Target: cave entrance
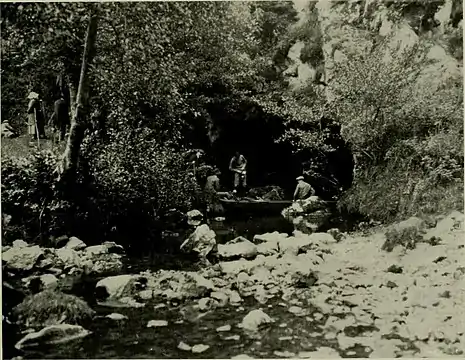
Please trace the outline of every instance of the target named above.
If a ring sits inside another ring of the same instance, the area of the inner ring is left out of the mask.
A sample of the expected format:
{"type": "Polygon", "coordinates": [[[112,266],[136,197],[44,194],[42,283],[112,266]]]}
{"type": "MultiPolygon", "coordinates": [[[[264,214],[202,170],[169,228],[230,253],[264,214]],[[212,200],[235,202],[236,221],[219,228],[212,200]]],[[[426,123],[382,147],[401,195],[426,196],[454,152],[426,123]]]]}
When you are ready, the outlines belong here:
{"type": "Polygon", "coordinates": [[[276,185],[284,189],[288,198],[293,191],[295,184],[295,178],[301,170],[300,165],[295,157],[289,144],[275,142],[284,133],[284,127],[282,119],[275,117],[270,117],[252,108],[245,112],[239,112],[233,115],[214,117],[214,122],[216,130],[216,139],[211,145],[211,155],[213,162],[222,171],[221,182],[226,189],[233,189],[233,175],[229,170],[229,162],[237,150],[247,159],[248,165],[247,181],[249,188],[276,185]]]}

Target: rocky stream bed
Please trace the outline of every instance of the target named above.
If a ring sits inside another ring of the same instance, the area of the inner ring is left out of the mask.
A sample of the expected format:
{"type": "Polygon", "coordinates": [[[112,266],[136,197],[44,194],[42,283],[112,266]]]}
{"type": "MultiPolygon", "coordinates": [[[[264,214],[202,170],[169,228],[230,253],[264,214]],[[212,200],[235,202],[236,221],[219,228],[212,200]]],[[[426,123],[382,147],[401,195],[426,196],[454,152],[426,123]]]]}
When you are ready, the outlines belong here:
{"type": "Polygon", "coordinates": [[[416,217],[386,228],[376,228],[368,234],[344,234],[334,230],[324,233],[305,234],[297,230],[291,235],[273,232],[234,239],[218,246],[218,262],[194,271],[156,269],[139,271],[144,265],[128,262],[121,247],[111,242],[88,247],[78,238],[65,239],[58,249],[45,249],[18,241],[2,250],[4,278],[11,290],[21,288],[25,292],[36,292],[16,308],[15,316],[4,318],[4,325],[23,332],[9,333],[10,341],[17,349],[4,349],[5,358],[20,356],[24,358],[248,358],[421,357],[463,356],[465,348],[465,285],[464,214],[455,211],[431,224],[416,217]],[[50,297],[46,316],[33,311],[36,301],[50,297]],[[75,291],[81,279],[92,291],[82,295],[75,291]],[[54,298],[56,291],[78,294],[83,300],[74,296],[54,298]],[[81,316],[72,316],[69,308],[78,309],[81,316]],[[60,301],[69,302],[69,307],[59,305],[60,301]]]}

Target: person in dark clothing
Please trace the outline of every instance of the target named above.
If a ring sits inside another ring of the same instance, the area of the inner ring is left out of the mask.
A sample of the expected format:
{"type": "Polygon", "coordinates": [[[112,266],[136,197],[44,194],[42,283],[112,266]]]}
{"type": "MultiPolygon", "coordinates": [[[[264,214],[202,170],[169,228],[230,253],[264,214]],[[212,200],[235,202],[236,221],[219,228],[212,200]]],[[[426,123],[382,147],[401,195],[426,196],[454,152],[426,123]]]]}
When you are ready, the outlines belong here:
{"type": "Polygon", "coordinates": [[[54,111],[49,121],[49,125],[53,126],[53,127],[58,133],[58,141],[63,141],[65,137],[67,129],[70,124],[70,121],[68,109],[68,105],[65,100],[63,94],[61,94],[61,97],[55,101],[54,106],[54,111]]]}

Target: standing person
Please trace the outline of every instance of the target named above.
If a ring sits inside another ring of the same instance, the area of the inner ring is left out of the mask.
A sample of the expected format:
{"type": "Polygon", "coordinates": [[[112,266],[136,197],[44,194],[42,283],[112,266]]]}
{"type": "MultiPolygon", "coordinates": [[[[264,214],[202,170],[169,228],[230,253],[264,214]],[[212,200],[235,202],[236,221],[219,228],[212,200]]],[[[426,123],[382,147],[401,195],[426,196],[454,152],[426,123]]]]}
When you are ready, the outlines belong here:
{"type": "Polygon", "coordinates": [[[40,95],[32,91],[28,96],[29,101],[27,113],[28,113],[28,133],[33,139],[37,139],[37,135],[40,138],[45,138],[45,134],[44,127],[45,124],[44,117],[42,110],[41,101],[39,96],[40,95]]]}
{"type": "Polygon", "coordinates": [[[304,176],[300,176],[296,178],[296,179],[298,183],[295,190],[293,197],[293,201],[300,200],[304,200],[310,197],[315,195],[315,191],[311,186],[311,185],[304,181],[304,176]]]}
{"type": "Polygon", "coordinates": [[[59,132],[58,137],[58,141],[60,142],[64,140],[68,126],[70,125],[70,121],[68,109],[68,105],[65,100],[63,93],[62,93],[59,99],[55,101],[54,106],[54,111],[49,121],[49,125],[53,126],[55,130],[59,132]]]}
{"type": "Polygon", "coordinates": [[[209,213],[215,209],[215,205],[219,202],[219,198],[218,193],[220,189],[220,181],[219,177],[221,173],[219,169],[215,169],[211,175],[207,177],[206,182],[205,189],[205,193],[207,205],[207,213],[209,213]]]}
{"type": "Polygon", "coordinates": [[[243,155],[242,156],[237,150],[230,162],[229,166],[229,170],[234,173],[234,192],[236,193],[238,188],[240,187],[243,189],[245,189],[247,185],[247,172],[246,174],[247,161],[243,155]]]}

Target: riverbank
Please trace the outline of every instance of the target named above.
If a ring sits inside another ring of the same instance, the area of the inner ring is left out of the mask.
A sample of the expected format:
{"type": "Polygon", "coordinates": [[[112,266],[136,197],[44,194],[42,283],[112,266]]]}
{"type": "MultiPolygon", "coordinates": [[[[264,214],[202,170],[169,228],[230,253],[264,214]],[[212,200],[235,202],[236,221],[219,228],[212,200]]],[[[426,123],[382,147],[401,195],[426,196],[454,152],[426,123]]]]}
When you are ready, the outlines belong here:
{"type": "Polygon", "coordinates": [[[256,358],[309,357],[441,357],[464,354],[465,340],[461,320],[465,305],[465,269],[461,264],[465,255],[464,242],[463,214],[455,212],[432,224],[413,218],[386,228],[380,227],[367,234],[354,233],[334,237],[326,232],[307,235],[297,232],[290,236],[277,232],[240,239],[219,249],[222,259],[218,264],[193,272],[148,269],[132,276],[108,278],[92,287],[106,287],[110,301],[92,304],[96,314],[88,329],[94,335],[53,347],[42,344],[20,354],[25,358],[156,357],[228,358],[243,355],[256,358]],[[121,297],[134,299],[140,306],[125,300],[126,306],[121,305],[121,297]],[[397,241],[389,252],[385,244],[397,241]],[[143,286],[126,286],[130,280],[143,286]],[[114,312],[123,315],[106,317],[114,312]]]}

